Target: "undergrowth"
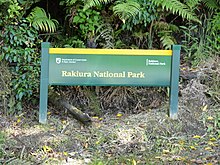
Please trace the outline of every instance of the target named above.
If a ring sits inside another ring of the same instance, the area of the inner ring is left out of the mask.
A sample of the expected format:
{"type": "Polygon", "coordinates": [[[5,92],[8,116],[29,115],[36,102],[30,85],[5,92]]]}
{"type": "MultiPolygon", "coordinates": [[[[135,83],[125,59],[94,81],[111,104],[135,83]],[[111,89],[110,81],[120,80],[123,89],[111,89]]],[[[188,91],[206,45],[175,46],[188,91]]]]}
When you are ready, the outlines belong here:
{"type": "Polygon", "coordinates": [[[5,141],[5,134],[4,133],[0,131],[0,158],[3,157],[4,154],[3,149],[3,145],[5,141]]]}

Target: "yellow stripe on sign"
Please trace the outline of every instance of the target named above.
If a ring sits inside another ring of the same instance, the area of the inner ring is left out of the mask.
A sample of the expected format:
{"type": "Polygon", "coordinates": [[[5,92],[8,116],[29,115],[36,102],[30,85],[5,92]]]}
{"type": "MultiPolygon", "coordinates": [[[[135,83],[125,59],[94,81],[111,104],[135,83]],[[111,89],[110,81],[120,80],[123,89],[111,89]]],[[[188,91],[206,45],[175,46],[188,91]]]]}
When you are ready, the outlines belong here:
{"type": "Polygon", "coordinates": [[[131,49],[90,49],[72,48],[49,48],[49,54],[61,54],[65,55],[66,54],[88,54],[105,55],[158,55],[171,56],[172,54],[172,50],[149,50],[131,49]]]}

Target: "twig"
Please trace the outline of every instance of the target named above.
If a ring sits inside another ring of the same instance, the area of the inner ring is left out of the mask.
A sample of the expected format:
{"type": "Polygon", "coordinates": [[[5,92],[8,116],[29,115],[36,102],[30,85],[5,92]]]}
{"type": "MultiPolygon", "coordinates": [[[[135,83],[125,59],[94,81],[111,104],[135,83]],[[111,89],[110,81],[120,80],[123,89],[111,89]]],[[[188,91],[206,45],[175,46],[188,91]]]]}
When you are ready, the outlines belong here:
{"type": "Polygon", "coordinates": [[[12,161],[18,158],[15,157],[13,157],[11,158],[6,161],[5,160],[5,164],[7,164],[12,161]]]}
{"type": "Polygon", "coordinates": [[[16,141],[20,143],[24,146],[25,146],[25,143],[24,143],[16,136],[12,134],[12,135],[16,141]]]}
{"type": "Polygon", "coordinates": [[[24,158],[23,157],[24,152],[25,148],[25,144],[22,148],[20,156],[20,159],[24,158]]]}
{"type": "Polygon", "coordinates": [[[63,134],[66,130],[69,125],[69,123],[67,123],[63,128],[61,131],[61,134],[63,134]]]}
{"type": "Polygon", "coordinates": [[[39,34],[39,36],[51,35],[55,35],[60,34],[63,32],[59,32],[55,33],[49,33],[39,34]]]}

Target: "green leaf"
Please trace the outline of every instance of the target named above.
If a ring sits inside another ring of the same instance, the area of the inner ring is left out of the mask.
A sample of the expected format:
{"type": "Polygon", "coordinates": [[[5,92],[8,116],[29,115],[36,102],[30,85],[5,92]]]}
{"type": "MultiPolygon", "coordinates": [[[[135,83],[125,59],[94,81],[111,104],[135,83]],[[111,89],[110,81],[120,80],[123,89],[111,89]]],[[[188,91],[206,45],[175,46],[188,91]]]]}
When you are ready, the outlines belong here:
{"type": "Polygon", "coordinates": [[[113,8],[114,14],[118,15],[120,19],[124,22],[129,18],[134,17],[137,15],[140,9],[140,4],[134,1],[127,1],[129,2],[121,3],[120,3],[114,6],[113,8]]]}
{"type": "Polygon", "coordinates": [[[80,17],[78,15],[73,18],[73,23],[78,23],[80,19],[80,17]]]}
{"type": "Polygon", "coordinates": [[[152,0],[153,3],[158,6],[161,6],[164,11],[171,11],[174,15],[178,15],[185,19],[194,21],[200,23],[202,22],[196,17],[196,16],[194,12],[186,5],[182,3],[178,0],[152,0]]]}
{"type": "Polygon", "coordinates": [[[94,6],[102,6],[100,5],[105,4],[115,1],[113,0],[87,0],[85,3],[83,11],[84,10],[85,11],[90,8],[94,6]]]}
{"type": "Polygon", "coordinates": [[[47,32],[55,32],[58,24],[58,21],[54,19],[50,19],[50,15],[48,13],[48,17],[47,14],[43,8],[37,7],[35,8],[34,8],[27,18],[32,24],[32,25],[41,30],[47,32]]]}

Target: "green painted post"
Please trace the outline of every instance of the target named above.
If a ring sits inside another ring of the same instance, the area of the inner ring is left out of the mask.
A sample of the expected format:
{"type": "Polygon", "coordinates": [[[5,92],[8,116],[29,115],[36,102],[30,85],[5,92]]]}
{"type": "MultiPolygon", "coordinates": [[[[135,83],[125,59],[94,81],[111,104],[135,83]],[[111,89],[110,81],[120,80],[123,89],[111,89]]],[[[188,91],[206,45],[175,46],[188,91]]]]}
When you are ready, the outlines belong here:
{"type": "Polygon", "coordinates": [[[47,110],[48,98],[48,94],[49,76],[49,51],[50,43],[48,42],[42,42],[41,45],[41,68],[40,85],[40,105],[39,118],[39,122],[43,124],[45,124],[47,120],[47,110]]]}
{"type": "Polygon", "coordinates": [[[169,114],[170,118],[175,119],[177,119],[178,105],[178,100],[179,78],[179,72],[180,58],[180,54],[181,46],[179,45],[173,45],[172,48],[173,52],[172,57],[171,74],[170,89],[170,107],[169,114]]]}

